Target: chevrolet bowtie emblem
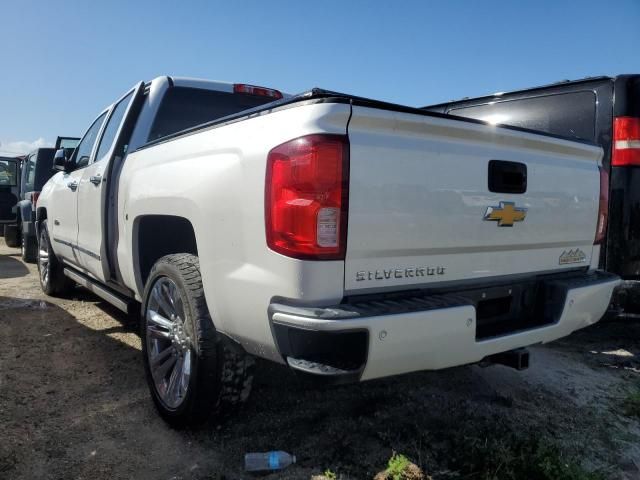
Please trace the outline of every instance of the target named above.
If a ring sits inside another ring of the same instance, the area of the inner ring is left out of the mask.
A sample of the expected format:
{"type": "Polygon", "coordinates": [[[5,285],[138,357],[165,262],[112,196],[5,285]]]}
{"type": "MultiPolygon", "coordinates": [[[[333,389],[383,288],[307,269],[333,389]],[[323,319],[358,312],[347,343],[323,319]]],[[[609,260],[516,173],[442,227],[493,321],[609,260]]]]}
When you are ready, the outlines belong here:
{"type": "Polygon", "coordinates": [[[515,206],[515,203],[511,202],[503,202],[501,201],[498,207],[494,207],[488,206],[484,216],[484,220],[489,221],[497,221],[499,227],[512,227],[515,222],[520,222],[524,220],[526,216],[527,210],[526,208],[520,208],[515,206]]]}

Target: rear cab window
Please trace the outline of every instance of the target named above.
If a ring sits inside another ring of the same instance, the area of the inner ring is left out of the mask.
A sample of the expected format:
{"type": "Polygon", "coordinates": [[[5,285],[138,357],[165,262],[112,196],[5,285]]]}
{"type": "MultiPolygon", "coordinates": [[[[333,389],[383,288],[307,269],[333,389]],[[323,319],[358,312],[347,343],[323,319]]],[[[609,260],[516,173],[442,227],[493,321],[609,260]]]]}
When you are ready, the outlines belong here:
{"type": "Polygon", "coordinates": [[[149,135],[148,141],[153,141],[195,126],[246,110],[275,101],[271,97],[255,95],[234,93],[187,87],[173,87],[167,91],[160,106],[149,135]]]}
{"type": "Polygon", "coordinates": [[[570,138],[596,142],[595,128],[596,122],[596,94],[592,91],[580,91],[576,92],[539,96],[517,99],[506,99],[502,101],[494,101],[479,105],[456,107],[449,109],[446,113],[454,115],[482,120],[492,124],[503,124],[535,130],[570,138]]]}

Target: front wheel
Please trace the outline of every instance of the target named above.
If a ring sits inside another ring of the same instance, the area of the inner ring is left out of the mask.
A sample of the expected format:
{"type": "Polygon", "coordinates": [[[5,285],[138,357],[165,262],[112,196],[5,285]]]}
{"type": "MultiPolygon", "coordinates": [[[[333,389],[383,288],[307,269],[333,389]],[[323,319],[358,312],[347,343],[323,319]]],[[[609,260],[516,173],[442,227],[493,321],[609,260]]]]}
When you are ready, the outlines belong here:
{"type": "Polygon", "coordinates": [[[253,359],[238,346],[218,333],[215,329],[204,296],[198,258],[190,254],[175,254],[163,257],[153,266],[148,279],[143,298],[142,311],[142,346],[146,377],[155,406],[166,421],[175,426],[193,425],[204,422],[213,414],[218,414],[247,399],[251,388],[253,359]]]}

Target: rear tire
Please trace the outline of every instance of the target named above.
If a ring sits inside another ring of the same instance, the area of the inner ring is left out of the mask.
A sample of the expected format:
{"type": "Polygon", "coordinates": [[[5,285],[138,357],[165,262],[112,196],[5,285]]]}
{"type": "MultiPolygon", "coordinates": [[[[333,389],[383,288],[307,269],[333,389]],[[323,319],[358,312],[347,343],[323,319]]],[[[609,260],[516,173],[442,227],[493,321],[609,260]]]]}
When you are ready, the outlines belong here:
{"type": "Polygon", "coordinates": [[[39,232],[38,251],[38,256],[37,260],[40,283],[42,289],[47,295],[58,296],[68,292],[74,285],[72,281],[64,275],[62,265],[51,248],[47,225],[47,221],[43,220],[41,224],[39,232]]]}
{"type": "Polygon", "coordinates": [[[252,382],[254,361],[242,348],[216,331],[204,296],[198,258],[190,254],[175,254],[163,257],[155,263],[148,277],[142,303],[142,351],[146,377],[152,398],[159,413],[168,423],[176,427],[200,424],[212,417],[226,413],[248,398],[252,382]]]}
{"type": "Polygon", "coordinates": [[[4,225],[4,232],[5,242],[8,247],[15,248],[20,246],[20,233],[17,225],[4,225]]]}
{"type": "Polygon", "coordinates": [[[24,262],[31,263],[36,263],[38,258],[38,249],[37,238],[33,236],[22,235],[22,258],[24,262]]]}

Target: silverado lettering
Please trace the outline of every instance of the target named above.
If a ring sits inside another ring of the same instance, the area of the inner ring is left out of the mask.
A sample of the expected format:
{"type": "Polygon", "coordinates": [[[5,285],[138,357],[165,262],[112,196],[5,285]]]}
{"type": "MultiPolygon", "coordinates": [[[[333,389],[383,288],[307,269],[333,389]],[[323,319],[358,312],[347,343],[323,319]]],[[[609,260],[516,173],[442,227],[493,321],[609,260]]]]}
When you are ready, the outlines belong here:
{"type": "Polygon", "coordinates": [[[393,278],[410,278],[440,275],[444,275],[446,268],[442,266],[438,266],[434,267],[412,267],[401,269],[387,269],[371,271],[360,271],[356,272],[356,281],[377,280],[387,280],[393,278]]]}

